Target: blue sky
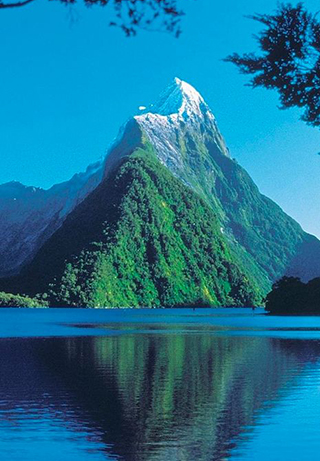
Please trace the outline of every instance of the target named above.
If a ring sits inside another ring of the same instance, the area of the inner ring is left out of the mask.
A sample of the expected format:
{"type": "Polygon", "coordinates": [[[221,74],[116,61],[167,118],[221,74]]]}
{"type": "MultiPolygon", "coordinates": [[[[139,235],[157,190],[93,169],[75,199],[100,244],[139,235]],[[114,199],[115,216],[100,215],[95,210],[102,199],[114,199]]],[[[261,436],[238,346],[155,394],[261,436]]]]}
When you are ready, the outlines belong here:
{"type": "MultiPolygon", "coordinates": [[[[138,110],[138,106],[153,102],[160,91],[176,76],[194,85],[202,94],[214,112],[232,155],[250,173],[262,192],[273,199],[308,231],[320,236],[320,155],[320,130],[306,126],[300,119],[298,110],[279,111],[277,94],[262,89],[254,90],[244,85],[248,79],[222,59],[233,51],[251,51],[256,47],[252,34],[259,30],[259,26],[243,16],[258,12],[270,12],[276,7],[277,1],[255,0],[237,0],[218,2],[211,0],[179,0],[186,13],[182,23],[183,34],[178,40],[168,34],[140,32],[137,37],[128,39],[119,30],[108,27],[110,10],[97,7],[88,9],[76,4],[71,11],[59,3],[40,0],[23,8],[9,11],[4,9],[0,15],[1,55],[0,90],[0,183],[17,180],[25,184],[48,188],[53,184],[67,179],[104,155],[108,145],[116,135],[121,124],[138,110]]],[[[310,0],[304,3],[312,11],[318,11],[318,1],[310,0]]]]}

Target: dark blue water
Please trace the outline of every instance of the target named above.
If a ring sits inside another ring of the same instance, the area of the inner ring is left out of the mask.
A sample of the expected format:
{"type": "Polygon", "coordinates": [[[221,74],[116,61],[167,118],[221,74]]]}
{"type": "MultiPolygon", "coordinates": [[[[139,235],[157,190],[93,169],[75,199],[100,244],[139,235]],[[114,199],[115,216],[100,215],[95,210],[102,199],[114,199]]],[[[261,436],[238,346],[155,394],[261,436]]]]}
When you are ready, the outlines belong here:
{"type": "Polygon", "coordinates": [[[88,461],[101,460],[156,461],[269,460],[318,460],[320,449],[320,317],[269,317],[258,311],[229,309],[205,310],[85,310],[73,309],[49,310],[1,309],[0,315],[0,461],[88,461]]]}

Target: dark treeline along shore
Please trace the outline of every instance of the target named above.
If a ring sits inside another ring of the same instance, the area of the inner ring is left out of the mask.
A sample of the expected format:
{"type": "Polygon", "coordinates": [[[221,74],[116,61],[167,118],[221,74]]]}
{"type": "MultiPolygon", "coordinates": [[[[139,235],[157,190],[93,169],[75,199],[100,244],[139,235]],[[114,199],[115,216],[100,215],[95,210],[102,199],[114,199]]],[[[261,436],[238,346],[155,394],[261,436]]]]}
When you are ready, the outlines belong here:
{"type": "Polygon", "coordinates": [[[272,290],[266,297],[266,310],[272,314],[307,314],[320,315],[320,277],[311,280],[307,283],[303,283],[299,278],[293,277],[283,277],[273,285],[272,290]]]}
{"type": "Polygon", "coordinates": [[[0,306],[136,307],[223,306],[260,306],[275,281],[284,276],[300,277],[304,283],[320,275],[320,241],[307,233],[277,205],[262,194],[244,169],[232,158],[211,111],[199,93],[187,83],[177,79],[160,96],[158,102],[127,122],[103,162],[90,167],[85,173],[77,175],[68,182],[46,191],[28,188],[16,183],[0,185],[0,232],[4,237],[0,243],[0,306]]]}

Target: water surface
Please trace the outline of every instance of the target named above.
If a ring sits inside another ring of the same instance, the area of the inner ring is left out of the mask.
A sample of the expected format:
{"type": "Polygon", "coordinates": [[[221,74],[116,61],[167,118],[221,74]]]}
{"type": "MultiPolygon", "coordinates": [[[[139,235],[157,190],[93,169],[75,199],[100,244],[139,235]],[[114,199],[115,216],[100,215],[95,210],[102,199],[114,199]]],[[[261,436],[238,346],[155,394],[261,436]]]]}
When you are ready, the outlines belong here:
{"type": "Polygon", "coordinates": [[[319,427],[320,413],[320,317],[266,317],[261,310],[237,309],[103,310],[57,309],[50,310],[2,309],[0,313],[0,454],[3,461],[112,460],[145,461],[244,460],[317,459],[320,447],[319,427]]]}

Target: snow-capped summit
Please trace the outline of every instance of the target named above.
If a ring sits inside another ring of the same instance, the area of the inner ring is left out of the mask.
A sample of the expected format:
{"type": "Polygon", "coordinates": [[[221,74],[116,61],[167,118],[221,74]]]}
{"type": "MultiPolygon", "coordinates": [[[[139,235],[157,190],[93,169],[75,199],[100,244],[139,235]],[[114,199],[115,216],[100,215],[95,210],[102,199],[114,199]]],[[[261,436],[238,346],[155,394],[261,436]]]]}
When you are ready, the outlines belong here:
{"type": "Polygon", "coordinates": [[[163,164],[170,168],[173,173],[179,176],[181,171],[185,169],[187,160],[184,156],[187,143],[192,152],[193,148],[190,145],[197,146],[195,152],[202,152],[208,149],[209,144],[217,149],[221,154],[229,156],[228,149],[222,136],[219,130],[215,119],[209,107],[196,89],[189,84],[175,77],[173,82],[161,93],[156,103],[149,106],[141,113],[133,117],[155,149],[158,157],[163,164]],[[198,148],[201,144],[202,148],[198,148]]]}
{"type": "Polygon", "coordinates": [[[207,116],[213,120],[214,118],[208,106],[202,97],[194,87],[176,77],[171,85],[170,85],[161,93],[157,102],[146,109],[145,113],[149,112],[160,115],[165,116],[173,115],[183,117],[184,120],[197,117],[207,116]]]}

